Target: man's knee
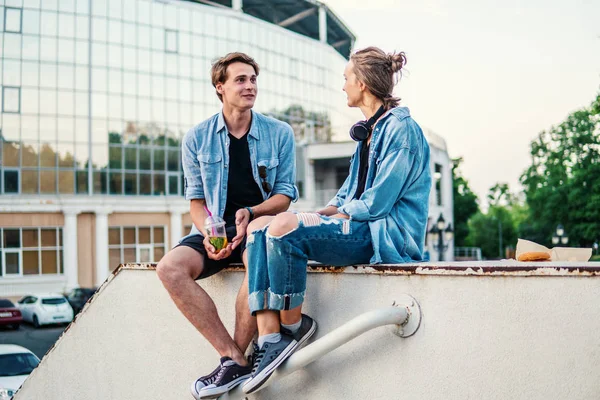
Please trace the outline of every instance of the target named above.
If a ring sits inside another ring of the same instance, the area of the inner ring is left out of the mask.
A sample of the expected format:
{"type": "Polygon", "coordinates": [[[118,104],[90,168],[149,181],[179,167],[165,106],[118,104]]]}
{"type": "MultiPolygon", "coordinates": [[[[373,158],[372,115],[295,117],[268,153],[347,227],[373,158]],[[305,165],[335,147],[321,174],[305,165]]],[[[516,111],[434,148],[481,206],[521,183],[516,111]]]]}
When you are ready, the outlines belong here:
{"type": "Polygon", "coordinates": [[[276,216],[270,224],[268,229],[268,233],[272,236],[278,237],[286,234],[298,228],[298,220],[296,214],[289,212],[285,212],[276,216]]]}
{"type": "Polygon", "coordinates": [[[190,278],[195,279],[201,272],[202,265],[193,266],[188,262],[180,262],[180,258],[173,254],[169,253],[160,260],[157,266],[156,271],[159,278],[164,284],[177,282],[183,279],[188,279],[190,278]]]}

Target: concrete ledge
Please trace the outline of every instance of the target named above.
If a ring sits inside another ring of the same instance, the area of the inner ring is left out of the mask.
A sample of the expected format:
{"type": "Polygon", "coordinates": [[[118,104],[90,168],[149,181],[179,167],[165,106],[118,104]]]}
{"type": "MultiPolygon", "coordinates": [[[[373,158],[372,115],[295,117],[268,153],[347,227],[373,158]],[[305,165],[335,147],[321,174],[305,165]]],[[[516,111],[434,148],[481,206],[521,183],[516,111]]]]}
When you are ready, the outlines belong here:
{"type": "MultiPolygon", "coordinates": [[[[438,263],[393,266],[355,266],[342,268],[310,265],[304,311],[319,323],[316,340],[359,315],[389,305],[405,293],[412,295],[420,304],[422,312],[421,326],[413,336],[403,339],[393,334],[391,327],[381,327],[365,333],[298,371],[278,381],[247,399],[361,399],[456,400],[471,399],[504,400],[508,399],[539,400],[556,399],[587,400],[600,398],[600,371],[597,366],[600,354],[600,322],[597,305],[600,294],[599,263],[528,264],[512,262],[438,263]]],[[[190,398],[189,386],[199,376],[211,371],[218,363],[218,355],[177,309],[157,277],[152,264],[120,266],[106,281],[29,377],[13,400],[45,399],[118,400],[160,399],[175,400],[190,398]]],[[[236,294],[243,279],[243,268],[236,267],[197,283],[213,298],[227,329],[233,331],[236,294]]]]}

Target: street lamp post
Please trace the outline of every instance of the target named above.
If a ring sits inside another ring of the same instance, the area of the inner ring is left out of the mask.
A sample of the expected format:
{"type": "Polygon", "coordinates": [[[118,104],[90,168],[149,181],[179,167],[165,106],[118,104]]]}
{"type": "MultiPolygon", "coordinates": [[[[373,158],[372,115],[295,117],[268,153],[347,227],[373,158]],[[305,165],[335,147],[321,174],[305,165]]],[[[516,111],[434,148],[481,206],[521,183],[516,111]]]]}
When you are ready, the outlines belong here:
{"type": "Polygon", "coordinates": [[[593,243],[593,247],[595,251],[595,254],[598,255],[598,251],[599,245],[597,241],[593,243]]]}
{"type": "Polygon", "coordinates": [[[552,243],[555,245],[560,244],[567,245],[569,240],[569,238],[564,229],[563,225],[559,224],[556,229],[555,233],[552,238],[552,243]]]}
{"type": "Polygon", "coordinates": [[[453,230],[451,224],[446,225],[445,221],[441,213],[437,221],[428,232],[431,236],[431,240],[433,244],[434,249],[438,251],[439,255],[438,258],[439,262],[444,260],[444,252],[448,249],[449,244],[453,237],[453,230]]]}

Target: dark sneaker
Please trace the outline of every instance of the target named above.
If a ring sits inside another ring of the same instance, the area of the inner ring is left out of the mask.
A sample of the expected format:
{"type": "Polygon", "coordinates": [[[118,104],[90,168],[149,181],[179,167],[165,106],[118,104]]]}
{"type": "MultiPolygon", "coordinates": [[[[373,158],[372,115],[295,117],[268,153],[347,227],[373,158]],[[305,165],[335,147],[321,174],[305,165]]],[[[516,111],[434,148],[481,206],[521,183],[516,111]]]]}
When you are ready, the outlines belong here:
{"type": "Polygon", "coordinates": [[[281,326],[281,333],[291,336],[298,342],[298,348],[300,347],[316,332],[317,326],[316,322],[310,317],[302,313],[301,325],[299,329],[293,334],[287,329],[281,326]]]}
{"type": "Polygon", "coordinates": [[[199,391],[203,388],[211,384],[215,381],[218,374],[221,369],[221,364],[219,364],[210,374],[203,376],[199,378],[192,384],[191,388],[191,392],[194,398],[198,400],[199,398],[199,391]]]}
{"type": "Polygon", "coordinates": [[[292,337],[288,335],[282,334],[280,342],[274,343],[265,342],[260,350],[258,351],[252,371],[252,377],[243,385],[243,391],[247,394],[254,392],[267,380],[277,367],[283,363],[294,351],[298,346],[298,342],[292,337]]]}
{"type": "Polygon", "coordinates": [[[245,366],[239,365],[228,357],[222,357],[220,369],[213,383],[204,387],[199,390],[197,399],[212,399],[217,398],[251,377],[252,368],[251,365],[245,366]]]}

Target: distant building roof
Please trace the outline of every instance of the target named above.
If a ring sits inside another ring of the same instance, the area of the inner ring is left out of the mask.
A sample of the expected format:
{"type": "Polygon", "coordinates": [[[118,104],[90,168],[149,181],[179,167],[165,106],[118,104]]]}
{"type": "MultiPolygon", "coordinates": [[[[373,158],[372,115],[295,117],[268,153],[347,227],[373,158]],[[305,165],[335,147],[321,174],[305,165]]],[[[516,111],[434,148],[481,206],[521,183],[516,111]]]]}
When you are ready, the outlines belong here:
{"type": "Polygon", "coordinates": [[[430,146],[432,146],[444,151],[447,152],[447,148],[445,139],[431,130],[424,127],[423,132],[430,146]]]}
{"type": "MultiPolygon", "coordinates": [[[[242,0],[242,9],[244,13],[314,39],[319,41],[319,16],[318,10],[321,6],[326,10],[327,20],[327,43],[348,60],[356,37],[346,25],[327,5],[315,0],[242,0]]],[[[232,0],[186,0],[202,4],[225,7],[232,7],[232,0]]]]}

